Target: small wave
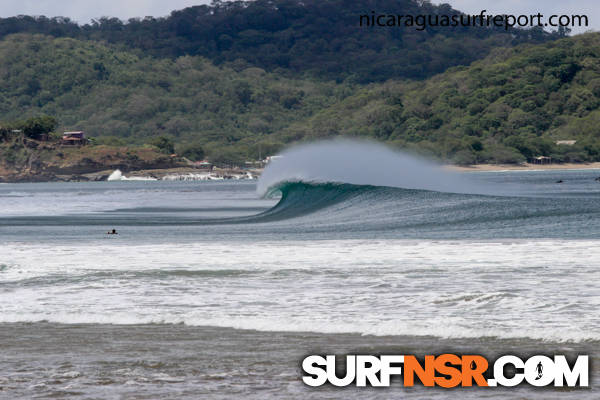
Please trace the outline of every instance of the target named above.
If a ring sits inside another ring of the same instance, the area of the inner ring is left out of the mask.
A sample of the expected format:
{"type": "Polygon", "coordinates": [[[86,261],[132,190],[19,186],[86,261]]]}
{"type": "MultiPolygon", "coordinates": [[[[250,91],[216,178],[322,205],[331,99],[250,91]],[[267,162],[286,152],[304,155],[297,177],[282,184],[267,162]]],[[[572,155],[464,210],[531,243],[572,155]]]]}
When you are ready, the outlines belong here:
{"type": "Polygon", "coordinates": [[[157,179],[152,177],[128,177],[124,175],[123,175],[121,171],[117,169],[109,176],[107,180],[110,181],[157,181],[157,179]]]}
{"type": "MultiPolygon", "coordinates": [[[[88,282],[94,282],[110,280],[133,279],[165,279],[188,278],[234,278],[259,274],[263,271],[255,270],[225,269],[199,270],[170,269],[153,269],[149,270],[129,270],[107,271],[96,271],[87,273],[73,274],[49,274],[21,279],[0,282],[0,285],[5,286],[16,285],[19,287],[38,287],[77,284],[88,282]]],[[[2,266],[0,263],[0,273],[2,270],[2,266]]]]}
{"type": "Polygon", "coordinates": [[[162,178],[163,181],[202,181],[219,180],[223,180],[223,177],[218,177],[212,174],[208,173],[197,174],[193,173],[186,174],[171,174],[167,175],[162,178]]]}
{"type": "MultiPolygon", "coordinates": [[[[167,175],[162,178],[163,181],[222,181],[226,179],[225,177],[216,175],[211,173],[187,173],[183,174],[171,174],[167,175]]],[[[256,178],[249,172],[243,174],[233,174],[228,176],[227,179],[240,180],[253,180],[256,178]]]]}
{"type": "Polygon", "coordinates": [[[198,316],[167,315],[155,316],[138,316],[128,313],[94,314],[65,313],[49,315],[39,314],[0,315],[0,323],[36,323],[81,324],[136,325],[182,325],[204,327],[214,327],[267,332],[281,332],[335,334],[359,334],[365,336],[390,336],[435,337],[445,339],[468,339],[472,338],[507,339],[529,339],[557,343],[600,343],[600,332],[559,327],[529,327],[524,325],[516,328],[470,326],[460,321],[456,321],[451,318],[440,318],[428,320],[412,321],[351,322],[343,322],[326,320],[300,320],[292,318],[229,317],[217,318],[198,316]]]}
{"type": "Polygon", "coordinates": [[[443,304],[472,303],[486,303],[490,302],[505,299],[509,299],[517,296],[513,293],[477,293],[473,294],[466,294],[458,296],[449,296],[432,301],[435,304],[443,304]]]}

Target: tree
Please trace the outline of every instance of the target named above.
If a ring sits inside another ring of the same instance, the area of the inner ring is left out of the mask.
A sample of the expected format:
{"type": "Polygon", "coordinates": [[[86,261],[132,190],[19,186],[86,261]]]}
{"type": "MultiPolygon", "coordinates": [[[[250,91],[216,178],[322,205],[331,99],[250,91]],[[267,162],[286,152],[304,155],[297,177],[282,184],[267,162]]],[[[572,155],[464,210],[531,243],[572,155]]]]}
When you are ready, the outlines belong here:
{"type": "Polygon", "coordinates": [[[244,159],[238,152],[233,149],[229,148],[223,148],[219,149],[215,149],[210,157],[211,162],[217,165],[229,167],[242,165],[244,163],[244,159]]]}
{"type": "Polygon", "coordinates": [[[476,156],[471,151],[467,150],[460,150],[454,155],[453,159],[454,163],[458,164],[459,165],[469,165],[476,164],[477,160],[476,156]]]}
{"type": "Polygon", "coordinates": [[[244,81],[239,81],[234,84],[234,92],[238,100],[244,105],[248,105],[252,98],[252,90],[248,82],[244,81]]]}
{"type": "Polygon", "coordinates": [[[49,116],[45,115],[43,116],[30,118],[26,120],[16,124],[16,129],[22,130],[25,136],[30,138],[39,140],[46,134],[53,132],[56,128],[58,124],[56,118],[49,116]]]}
{"type": "Polygon", "coordinates": [[[174,143],[173,143],[172,139],[169,138],[165,136],[160,136],[151,140],[149,144],[155,146],[161,153],[168,154],[173,154],[175,151],[174,143]]]}
{"type": "Polygon", "coordinates": [[[182,156],[187,158],[192,161],[199,161],[204,159],[205,154],[204,150],[201,146],[196,144],[191,144],[193,145],[188,145],[182,148],[182,150],[178,153],[182,156]]]}

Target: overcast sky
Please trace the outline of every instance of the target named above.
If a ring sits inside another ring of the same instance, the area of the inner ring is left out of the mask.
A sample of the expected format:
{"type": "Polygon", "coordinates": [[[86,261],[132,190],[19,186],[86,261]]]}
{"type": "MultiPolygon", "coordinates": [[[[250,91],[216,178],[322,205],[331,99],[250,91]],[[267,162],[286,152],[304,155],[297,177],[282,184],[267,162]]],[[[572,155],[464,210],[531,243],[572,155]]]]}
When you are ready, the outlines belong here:
{"type": "MultiPolygon", "coordinates": [[[[98,18],[102,16],[115,16],[125,20],[131,17],[158,16],[166,16],[173,10],[200,4],[208,4],[211,0],[0,0],[0,17],[14,16],[19,14],[55,16],[65,16],[81,23],[89,22],[93,18],[98,18]]],[[[445,0],[433,0],[434,3],[449,3],[456,9],[469,13],[479,13],[483,8],[494,14],[535,14],[539,12],[548,16],[552,14],[585,14],[589,17],[590,28],[573,29],[579,33],[589,29],[600,30],[600,0],[445,0]]]]}
{"type": "Polygon", "coordinates": [[[210,0],[0,0],[0,17],[14,16],[19,14],[30,15],[63,16],[68,17],[80,23],[88,23],[91,19],[105,16],[114,16],[123,19],[134,17],[155,16],[168,16],[171,11],[185,8],[190,6],[210,3],[210,0]]]}

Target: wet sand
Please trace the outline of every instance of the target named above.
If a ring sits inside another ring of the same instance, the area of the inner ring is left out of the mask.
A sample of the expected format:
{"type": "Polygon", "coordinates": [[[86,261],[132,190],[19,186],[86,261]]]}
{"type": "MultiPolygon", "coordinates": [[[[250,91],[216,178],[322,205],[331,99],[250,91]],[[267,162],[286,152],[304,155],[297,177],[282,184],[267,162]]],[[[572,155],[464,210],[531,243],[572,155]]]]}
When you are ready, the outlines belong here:
{"type": "Polygon", "coordinates": [[[598,343],[554,343],[523,339],[500,339],[488,338],[446,339],[411,336],[363,336],[356,334],[324,334],[300,332],[264,332],[212,327],[194,327],[182,325],[119,325],[97,324],[81,325],[38,323],[0,324],[0,351],[2,355],[2,372],[0,376],[0,398],[13,399],[45,398],[98,399],[226,399],[243,397],[249,399],[361,399],[368,398],[445,399],[450,398],[473,399],[485,398],[562,399],[599,398],[593,386],[600,378],[594,367],[600,355],[598,343]],[[568,358],[578,354],[591,354],[591,388],[577,389],[534,388],[522,385],[516,388],[468,388],[444,389],[419,386],[404,388],[397,382],[390,388],[336,388],[332,386],[308,388],[301,381],[301,360],[309,354],[414,354],[422,356],[425,348],[428,354],[482,354],[492,358],[506,353],[524,357],[536,354],[566,354],[568,358]]]}

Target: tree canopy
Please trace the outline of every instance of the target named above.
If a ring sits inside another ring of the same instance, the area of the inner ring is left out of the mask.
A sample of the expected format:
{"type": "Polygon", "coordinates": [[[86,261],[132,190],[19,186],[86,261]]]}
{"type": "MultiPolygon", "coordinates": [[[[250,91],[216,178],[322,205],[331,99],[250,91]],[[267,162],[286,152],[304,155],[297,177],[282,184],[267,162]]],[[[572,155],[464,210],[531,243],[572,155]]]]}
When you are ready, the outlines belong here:
{"type": "MultiPolygon", "coordinates": [[[[360,16],[373,13],[392,15],[459,15],[459,11],[452,9],[448,4],[434,5],[424,0],[371,0],[367,1],[335,0],[257,0],[253,1],[215,1],[210,5],[201,5],[173,12],[166,18],[134,18],[125,22],[115,18],[104,17],[81,26],[66,18],[55,18],[23,16],[0,19],[0,38],[13,33],[38,33],[52,36],[104,41],[129,47],[155,57],[175,59],[182,56],[204,56],[218,65],[226,64],[237,70],[253,66],[272,71],[285,72],[291,76],[299,74],[340,81],[348,80],[363,83],[405,78],[422,79],[444,71],[449,67],[468,64],[487,55],[493,48],[527,42],[538,43],[558,37],[560,33],[547,33],[540,29],[527,30],[480,27],[429,27],[422,31],[405,25],[390,27],[360,27],[360,16]]],[[[97,74],[103,76],[100,65],[97,74]]]]}
{"type": "Polygon", "coordinates": [[[589,33],[536,46],[524,45],[509,49],[496,49],[490,56],[467,67],[454,68],[423,82],[389,82],[360,89],[355,94],[309,118],[308,123],[292,124],[286,131],[287,137],[306,138],[336,135],[369,136],[405,148],[409,148],[444,159],[466,164],[486,162],[518,162],[538,156],[549,156],[558,161],[600,161],[600,33],[589,33]],[[577,140],[575,145],[555,144],[566,140],[577,140]]]}
{"type": "MultiPolygon", "coordinates": [[[[209,159],[231,164],[272,154],[291,142],[338,135],[368,137],[458,163],[515,162],[542,155],[565,161],[600,160],[599,132],[600,110],[600,34],[591,33],[534,45],[527,43],[512,47],[496,47],[487,57],[468,66],[458,66],[422,81],[395,79],[363,85],[356,80],[327,80],[326,76],[296,75],[280,70],[270,72],[240,59],[218,65],[205,57],[185,55],[174,58],[156,58],[117,44],[36,34],[13,34],[0,39],[0,115],[3,121],[25,120],[21,129],[32,138],[53,130],[84,130],[101,145],[152,144],[167,153],[178,152],[192,160],[209,159]],[[556,145],[558,140],[577,140],[574,146],[556,145]]],[[[0,124],[0,136],[7,132],[8,124],[0,124]]],[[[73,23],[61,21],[67,28],[73,23]]],[[[75,27],[78,32],[86,27],[75,27]]]]}
{"type": "Polygon", "coordinates": [[[36,35],[19,34],[9,36],[0,41],[0,76],[3,86],[0,96],[0,116],[3,121],[13,121],[43,115],[53,115],[59,120],[58,130],[83,130],[101,144],[115,145],[151,143],[154,137],[164,137],[178,144],[199,146],[207,156],[214,157],[232,145],[242,158],[256,159],[262,149],[268,148],[275,151],[284,145],[273,136],[294,121],[299,121],[349,95],[352,91],[352,85],[303,79],[286,78],[255,67],[249,67],[238,71],[226,66],[217,67],[202,57],[180,57],[174,60],[140,56],[113,46],[96,42],[36,35]]]}

